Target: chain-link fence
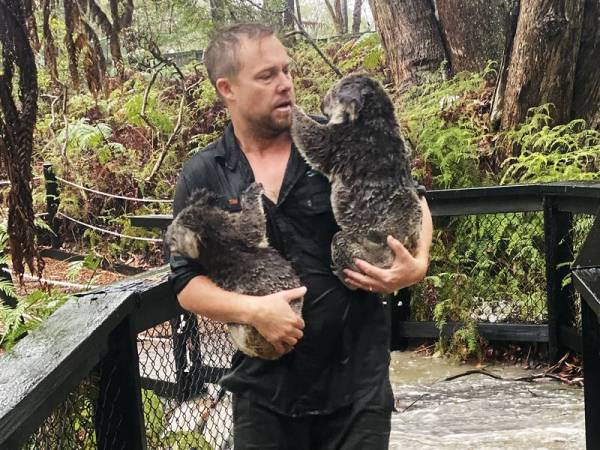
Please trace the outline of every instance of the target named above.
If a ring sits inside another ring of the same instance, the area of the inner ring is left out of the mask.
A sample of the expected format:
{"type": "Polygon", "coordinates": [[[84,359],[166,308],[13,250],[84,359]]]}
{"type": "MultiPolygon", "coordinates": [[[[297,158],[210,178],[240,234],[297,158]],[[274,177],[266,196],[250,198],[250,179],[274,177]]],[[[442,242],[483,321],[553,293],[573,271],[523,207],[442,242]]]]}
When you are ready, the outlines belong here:
{"type": "Polygon", "coordinates": [[[53,410],[36,432],[32,434],[23,448],[29,450],[51,450],[62,449],[66,450],[83,449],[97,449],[96,433],[94,423],[94,418],[96,414],[98,395],[98,378],[96,374],[92,374],[82,381],[77,388],[70,393],[65,401],[53,410]]]}
{"type": "Polygon", "coordinates": [[[497,323],[542,323],[547,319],[544,250],[544,226],[542,212],[524,213],[491,214],[454,217],[437,217],[434,222],[435,236],[431,256],[430,270],[426,279],[415,288],[411,308],[412,320],[459,322],[471,321],[497,323]]]}
{"type": "Polygon", "coordinates": [[[143,397],[146,432],[148,447],[154,449],[195,448],[226,449],[232,446],[231,396],[215,383],[229,366],[235,348],[229,338],[226,325],[189,314],[181,314],[180,316],[138,335],[138,348],[140,360],[140,373],[144,387],[143,397]]]}

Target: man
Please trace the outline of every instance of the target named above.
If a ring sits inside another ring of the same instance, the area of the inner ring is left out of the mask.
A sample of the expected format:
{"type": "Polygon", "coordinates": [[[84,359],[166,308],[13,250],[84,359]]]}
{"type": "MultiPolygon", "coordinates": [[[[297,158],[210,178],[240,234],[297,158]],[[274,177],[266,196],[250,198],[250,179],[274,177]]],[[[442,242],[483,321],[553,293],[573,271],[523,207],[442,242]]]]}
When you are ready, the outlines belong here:
{"type": "Polygon", "coordinates": [[[430,212],[423,198],[423,229],[416,258],[409,254],[401,243],[389,236],[388,243],[397,256],[391,269],[380,269],[362,261],[356,262],[361,272],[345,271],[349,282],[359,289],[350,292],[331,272],[330,242],[337,229],[329,201],[330,187],[326,178],[310,169],[293,146],[289,132],[292,105],[295,100],[287,52],[270,28],[256,24],[240,24],[222,30],[212,40],[205,53],[205,61],[210,79],[229,111],[232,120],[222,138],[195,155],[184,167],[176,189],[174,215],[181,210],[194,189],[205,187],[222,196],[224,209],[239,210],[239,195],[253,181],[261,182],[265,189],[264,207],[270,244],[292,263],[304,286],[262,297],[255,297],[224,291],[203,275],[203,268],[184,258],[171,258],[172,282],[180,303],[187,310],[219,321],[251,324],[283,355],[277,361],[265,361],[240,355],[234,358],[231,371],[220,383],[233,393],[235,449],[387,449],[393,400],[389,379],[389,325],[385,307],[376,293],[390,293],[419,281],[426,274],[432,229],[430,212]],[[303,321],[291,309],[288,302],[304,295],[303,321]]]}

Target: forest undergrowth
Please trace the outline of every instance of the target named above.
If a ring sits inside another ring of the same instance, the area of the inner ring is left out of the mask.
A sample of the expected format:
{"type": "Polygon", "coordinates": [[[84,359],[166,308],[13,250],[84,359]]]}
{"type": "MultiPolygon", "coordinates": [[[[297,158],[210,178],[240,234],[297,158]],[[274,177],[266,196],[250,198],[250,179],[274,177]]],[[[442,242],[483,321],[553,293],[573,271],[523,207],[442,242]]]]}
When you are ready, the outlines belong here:
{"type": "MultiPolygon", "coordinates": [[[[199,61],[180,67],[164,64],[148,72],[128,66],[125,82],[114,77],[105,83],[105,90],[93,95],[82,89],[78,91],[53,84],[41,66],[39,73],[40,94],[38,119],[35,134],[34,201],[37,214],[46,212],[46,193],[42,175],[44,164],[50,164],[59,181],[58,233],[64,250],[86,256],[84,260],[70,265],[70,278],[93,280],[101,261],[147,268],[163,265],[162,247],[159,241],[162,232],[130,226],[131,215],[170,213],[174,187],[183,162],[219,136],[228,120],[226,109],[218,99],[199,61]],[[123,197],[160,200],[164,202],[144,202],[104,196],[91,190],[123,197]],[[107,230],[141,240],[104,234],[99,229],[107,230]]],[[[513,130],[498,132],[490,128],[490,113],[498,67],[492,62],[479,73],[459,73],[450,79],[426,83],[403,93],[394,90],[385,66],[383,49],[376,34],[367,34],[357,39],[320,44],[326,57],[343,73],[362,71],[380,80],[393,98],[406,140],[412,149],[414,176],[430,190],[505,184],[597,179],[600,156],[600,134],[579,120],[564,125],[553,125],[551,104],[531,110],[526,122],[513,130]]],[[[413,290],[412,317],[416,320],[433,320],[440,326],[454,320],[466,324],[453,337],[440,339],[435,350],[464,359],[492,357],[488,345],[477,333],[475,325],[480,320],[495,322],[539,323],[546,320],[543,241],[543,224],[538,213],[437,218],[429,276],[413,290]]],[[[36,289],[19,295],[18,309],[0,306],[0,348],[7,349],[65,301],[65,294],[59,290],[36,289]]],[[[322,97],[337,76],[310,45],[299,41],[290,46],[297,103],[308,112],[318,113],[322,97]]],[[[576,221],[578,235],[583,237],[591,222],[587,217],[576,221]]],[[[46,227],[40,230],[40,242],[48,244],[51,231],[46,227]]],[[[9,284],[0,282],[0,290],[14,294],[9,284]]],[[[0,239],[0,251],[6,249],[6,239],[0,239]]],[[[66,73],[66,61],[58,65],[66,73]]]]}

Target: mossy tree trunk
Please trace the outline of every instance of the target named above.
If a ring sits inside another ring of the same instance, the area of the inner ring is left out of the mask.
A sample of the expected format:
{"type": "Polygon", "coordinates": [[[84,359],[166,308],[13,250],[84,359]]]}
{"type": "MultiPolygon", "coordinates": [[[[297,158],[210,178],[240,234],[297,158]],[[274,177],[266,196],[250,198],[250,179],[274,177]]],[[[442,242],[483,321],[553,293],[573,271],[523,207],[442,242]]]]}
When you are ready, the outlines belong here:
{"type": "Polygon", "coordinates": [[[443,62],[447,58],[438,24],[436,20],[432,3],[428,0],[369,0],[376,26],[381,36],[388,64],[395,84],[402,89],[422,81],[423,75],[438,71],[443,62]]]}
{"type": "Polygon", "coordinates": [[[500,61],[503,55],[508,24],[509,6],[507,0],[467,0],[458,2],[453,0],[437,0],[437,14],[449,59],[452,72],[457,73],[461,71],[479,71],[484,68],[488,60],[500,61]]]}
{"type": "Polygon", "coordinates": [[[2,55],[0,73],[0,162],[7,173],[11,184],[8,199],[8,230],[10,250],[14,271],[22,275],[25,263],[33,273],[40,273],[43,265],[35,244],[35,230],[31,188],[32,182],[32,167],[33,133],[37,116],[37,100],[38,96],[37,71],[33,52],[28,36],[25,11],[21,0],[1,0],[0,5],[0,44],[2,55]]]}
{"type": "Polygon", "coordinates": [[[51,10],[51,4],[50,0],[42,0],[43,30],[43,40],[44,62],[49,74],[50,78],[54,84],[58,84],[57,56],[58,52],[55,44],[53,34],[50,26],[51,10]]]}
{"type": "Polygon", "coordinates": [[[600,0],[586,0],[585,3],[583,28],[576,69],[571,119],[582,118],[586,120],[589,126],[600,129],[600,0]]]}
{"type": "Polygon", "coordinates": [[[520,11],[509,63],[503,110],[501,114],[501,127],[507,130],[525,120],[528,108],[551,102],[555,107],[553,117],[559,124],[570,119],[577,55],[579,50],[582,27],[584,0],[521,0],[520,11]]]}

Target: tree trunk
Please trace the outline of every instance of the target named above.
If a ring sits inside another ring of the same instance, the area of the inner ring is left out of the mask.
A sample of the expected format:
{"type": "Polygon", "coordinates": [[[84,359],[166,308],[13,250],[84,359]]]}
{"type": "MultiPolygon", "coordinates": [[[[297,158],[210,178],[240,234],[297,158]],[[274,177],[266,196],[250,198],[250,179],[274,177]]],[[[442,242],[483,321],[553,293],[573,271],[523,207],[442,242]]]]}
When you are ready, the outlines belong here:
{"type": "Polygon", "coordinates": [[[494,131],[498,131],[500,127],[502,111],[504,107],[504,101],[505,97],[506,85],[508,78],[508,69],[512,52],[513,44],[517,26],[520,4],[520,0],[515,0],[512,5],[508,18],[507,28],[507,32],[503,54],[499,69],[491,107],[490,118],[491,127],[494,131]]]}
{"type": "Polygon", "coordinates": [[[44,61],[50,77],[53,83],[57,84],[58,82],[57,60],[56,62],[57,55],[57,51],[50,25],[50,21],[51,9],[50,0],[42,0],[43,27],[44,53],[44,61]]]}
{"type": "Polygon", "coordinates": [[[559,124],[569,119],[573,97],[573,87],[577,54],[579,49],[582,25],[584,0],[522,0],[520,6],[520,12],[509,66],[504,105],[501,122],[502,128],[508,129],[524,121],[529,108],[551,102],[555,107],[553,117],[559,124]]]}
{"type": "Polygon", "coordinates": [[[376,26],[381,36],[388,64],[391,70],[394,81],[399,88],[403,89],[413,84],[420,83],[424,74],[437,71],[446,57],[442,40],[431,3],[427,0],[370,0],[370,3],[376,26]]]}
{"type": "Polygon", "coordinates": [[[23,275],[25,263],[32,273],[41,273],[43,263],[35,246],[35,229],[31,187],[33,179],[32,170],[33,135],[37,114],[37,71],[33,52],[29,42],[25,14],[22,2],[18,0],[1,0],[0,5],[0,43],[2,47],[2,68],[0,74],[0,160],[8,175],[11,185],[8,197],[8,235],[13,268],[18,274],[23,275]],[[12,90],[18,87],[18,100],[12,90]]]}
{"type": "Polygon", "coordinates": [[[23,0],[24,9],[26,21],[28,32],[30,38],[30,42],[35,52],[39,52],[41,48],[41,44],[38,37],[36,20],[35,18],[33,0],[23,0]]]}
{"type": "Polygon", "coordinates": [[[354,2],[353,11],[352,34],[356,34],[360,32],[361,21],[362,15],[362,0],[355,0],[354,2]]]}
{"type": "Polygon", "coordinates": [[[583,30],[581,40],[581,44],[577,61],[571,118],[582,118],[586,120],[589,126],[600,129],[600,71],[599,67],[600,57],[600,0],[586,0],[585,5],[583,30]]]}
{"type": "Polygon", "coordinates": [[[342,26],[342,34],[347,34],[348,32],[348,0],[340,0],[341,2],[341,6],[342,20],[341,18],[342,26]]]}
{"type": "Polygon", "coordinates": [[[296,15],[298,23],[299,28],[301,31],[305,29],[304,28],[302,21],[302,18],[300,4],[300,0],[296,0],[295,2],[296,10],[296,15]]]}
{"type": "Polygon", "coordinates": [[[285,7],[283,19],[283,26],[289,29],[293,29],[294,27],[294,0],[286,0],[285,5],[285,7]]]}
{"type": "Polygon", "coordinates": [[[475,72],[483,69],[488,60],[500,61],[505,45],[508,11],[506,0],[470,0],[457,2],[452,0],[437,0],[438,17],[449,58],[452,72],[469,71],[475,72]]]}
{"type": "Polygon", "coordinates": [[[79,12],[77,4],[72,2],[74,0],[63,0],[66,33],[65,34],[65,42],[68,58],[68,64],[71,80],[76,91],[79,89],[80,83],[78,68],[78,50],[73,39],[73,36],[75,32],[76,25],[79,19],[79,12]]]}

